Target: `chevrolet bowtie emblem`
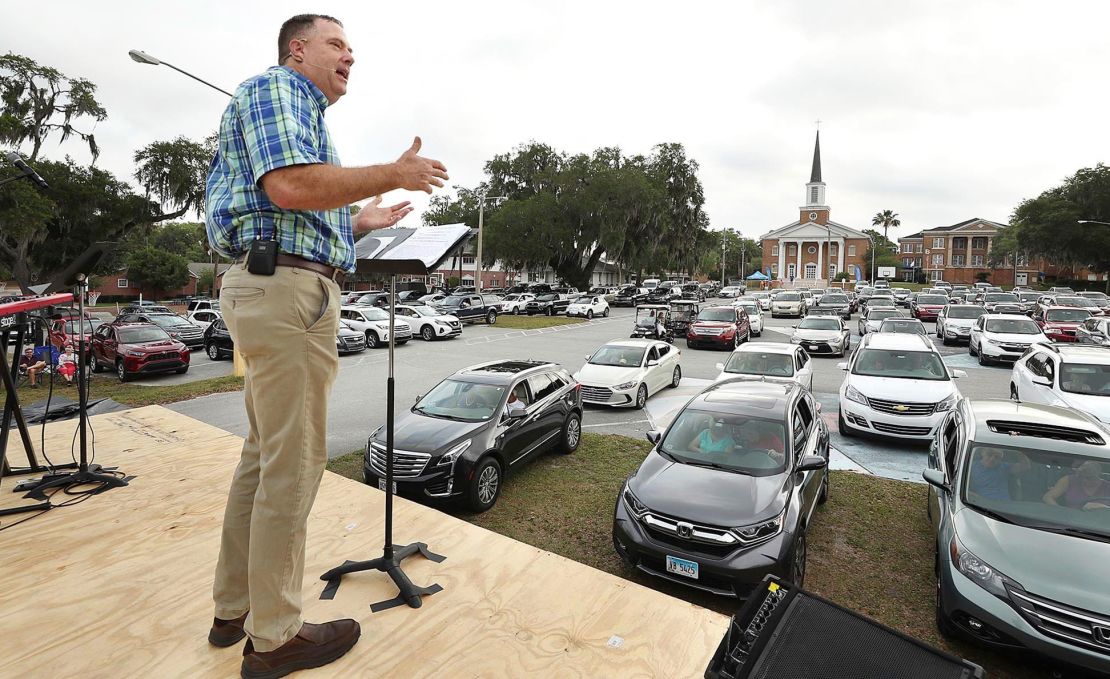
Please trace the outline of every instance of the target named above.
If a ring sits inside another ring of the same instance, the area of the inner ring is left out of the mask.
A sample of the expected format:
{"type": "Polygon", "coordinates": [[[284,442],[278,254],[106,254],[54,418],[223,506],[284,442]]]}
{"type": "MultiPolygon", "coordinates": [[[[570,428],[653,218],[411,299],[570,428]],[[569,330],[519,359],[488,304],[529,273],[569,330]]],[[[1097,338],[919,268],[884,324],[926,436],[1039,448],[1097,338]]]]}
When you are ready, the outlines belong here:
{"type": "Polygon", "coordinates": [[[897,405],[892,408],[895,410],[901,412],[908,410],[909,410],[909,407],[905,405],[897,405]]]}

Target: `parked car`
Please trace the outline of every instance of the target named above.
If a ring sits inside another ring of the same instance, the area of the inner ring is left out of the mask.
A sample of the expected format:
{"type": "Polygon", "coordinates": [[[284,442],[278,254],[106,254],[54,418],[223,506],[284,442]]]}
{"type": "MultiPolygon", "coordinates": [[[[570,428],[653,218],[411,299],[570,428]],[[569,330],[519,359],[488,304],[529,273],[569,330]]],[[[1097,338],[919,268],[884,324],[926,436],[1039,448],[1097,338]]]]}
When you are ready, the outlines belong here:
{"type": "Polygon", "coordinates": [[[960,394],[953,380],[967,375],[964,371],[948,369],[939,353],[928,338],[918,335],[871,333],[864,337],[848,362],[837,364],[848,373],[839,390],[839,431],[844,437],[868,433],[896,438],[923,441],[930,439],[947,411],[953,408],[960,394]]]}
{"type": "Polygon", "coordinates": [[[930,294],[921,293],[916,298],[911,305],[911,315],[919,320],[935,320],[940,311],[949,303],[949,299],[947,295],[930,294]]]}
{"type": "Polygon", "coordinates": [[[732,305],[744,309],[748,316],[751,335],[757,337],[762,335],[764,324],[764,315],[763,310],[758,300],[746,298],[738,298],[732,305]]]}
{"type": "Polygon", "coordinates": [[[687,403],[663,434],[655,430],[647,435],[654,446],[636,472],[625,481],[616,500],[612,541],[619,556],[629,565],[654,576],[722,596],[743,599],[770,573],[803,587],[806,572],[807,540],[816,506],[828,500],[828,434],[812,394],[798,386],[735,380],[713,385],[687,403]]]}
{"type": "Polygon", "coordinates": [[[594,316],[608,317],[610,313],[609,304],[605,301],[601,295],[594,294],[580,296],[572,301],[566,308],[566,315],[569,317],[583,317],[591,320],[594,316]]]}
{"type": "Polygon", "coordinates": [[[190,351],[184,343],[171,337],[162,327],[152,323],[132,323],[116,321],[101,326],[94,331],[91,344],[92,368],[95,373],[108,369],[114,370],[119,380],[125,382],[132,380],[135,376],[168,372],[187,373],[190,362],[190,351]]]}
{"type": "Polygon", "coordinates": [[[893,295],[897,306],[907,306],[910,293],[911,295],[911,290],[905,288],[895,287],[897,288],[890,288],[893,295]]]}
{"type": "MultiPolygon", "coordinates": [[[[390,334],[389,312],[376,306],[350,305],[340,307],[340,319],[350,322],[353,328],[359,330],[364,333],[367,347],[372,349],[388,345],[390,334]]],[[[412,327],[401,318],[396,318],[393,326],[395,345],[403,345],[412,338],[412,327]]]]}
{"type": "Polygon", "coordinates": [[[920,335],[927,338],[928,333],[923,323],[917,319],[897,318],[899,319],[891,318],[882,321],[877,332],[884,333],[900,333],[920,335]]]}
{"type": "Polygon", "coordinates": [[[678,387],[683,372],[680,363],[681,351],[665,342],[645,339],[613,340],[586,357],[586,364],[573,376],[581,384],[582,402],[591,404],[632,407],[642,409],[650,396],[667,387],[678,387]]]}
{"type": "Polygon", "coordinates": [[[418,299],[421,303],[431,306],[436,306],[442,303],[447,297],[447,295],[443,293],[438,292],[422,296],[418,299]]]}
{"type": "Polygon", "coordinates": [[[188,312],[186,319],[191,323],[205,330],[212,322],[222,317],[219,311],[210,309],[200,309],[188,312]]]}
{"type": "Polygon", "coordinates": [[[1049,292],[1053,294],[1059,294],[1074,295],[1075,291],[1071,287],[1063,286],[1054,286],[1049,288],[1049,292]]]}
{"type": "Polygon", "coordinates": [[[1106,317],[1090,317],[1083,322],[1076,330],[1076,341],[1081,344],[1106,346],[1110,346],[1110,318],[1106,317]]]}
{"type": "Polygon", "coordinates": [[[468,294],[457,295],[452,294],[435,306],[436,310],[442,314],[454,316],[463,323],[474,323],[483,322],[489,325],[495,325],[501,305],[502,300],[494,295],[468,294]]]}
{"type": "Polygon", "coordinates": [[[361,330],[355,328],[352,322],[340,319],[336,336],[336,345],[337,353],[341,355],[356,353],[360,353],[366,349],[366,338],[364,334],[361,330]]]}
{"type": "Polygon", "coordinates": [[[772,296],[770,292],[761,291],[751,293],[750,297],[758,301],[762,310],[768,312],[770,311],[772,296]]]}
{"type": "Polygon", "coordinates": [[[555,316],[565,312],[570,304],[570,300],[565,294],[559,293],[543,293],[536,296],[536,298],[528,302],[525,307],[525,313],[530,316],[537,315],[555,316]]]}
{"type": "Polygon", "coordinates": [[[825,354],[844,356],[851,344],[851,334],[849,329],[842,319],[837,316],[816,317],[810,316],[803,319],[796,325],[790,339],[791,343],[804,347],[810,355],[825,354]]]}
{"type": "Polygon", "coordinates": [[[172,339],[180,341],[191,350],[203,347],[203,333],[204,329],[192,323],[184,317],[171,313],[137,312],[133,313],[122,314],[116,318],[115,323],[151,323],[163,328],[172,339]]]}
{"type": "Polygon", "coordinates": [[[1074,344],[1046,344],[1034,346],[1014,363],[1010,387],[1010,399],[1017,401],[1045,404],[1077,409],[1087,413],[1104,423],[1110,424],[1110,351],[1106,347],[1074,344]]]}
{"type": "Polygon", "coordinates": [[[787,291],[779,294],[771,301],[771,317],[775,318],[781,315],[791,315],[801,317],[805,316],[808,306],[806,300],[799,292],[793,291],[787,291]]]}
{"type": "Polygon", "coordinates": [[[500,307],[500,313],[518,315],[522,314],[527,303],[535,298],[535,294],[524,292],[520,293],[509,293],[501,300],[500,307]]]}
{"type": "Polygon", "coordinates": [[[936,336],[940,338],[945,346],[953,342],[969,341],[972,326],[979,317],[986,314],[986,309],[977,305],[961,304],[959,305],[948,305],[939,312],[936,319],[936,336]]]}
{"type": "Polygon", "coordinates": [[[995,307],[999,304],[1003,303],[1016,304],[1020,304],[1020,299],[1017,295],[1010,293],[989,292],[984,294],[983,299],[983,306],[988,313],[996,313],[995,307]]]}
{"type": "Polygon", "coordinates": [[[879,307],[881,308],[866,308],[862,311],[857,323],[857,329],[860,336],[866,335],[870,332],[877,332],[883,320],[890,318],[903,318],[902,314],[896,309],[879,307]]]}
{"type": "Polygon", "coordinates": [[[1061,342],[1072,342],[1076,341],[1077,328],[1085,322],[1091,316],[1090,312],[1084,309],[1073,307],[1061,307],[1049,306],[1035,313],[1033,319],[1045,335],[1051,340],[1061,342]]]}
{"type": "Polygon", "coordinates": [[[426,341],[456,337],[462,335],[462,323],[458,318],[448,314],[442,314],[435,308],[425,305],[398,305],[395,310],[395,316],[401,318],[410,326],[412,333],[419,336],[426,341]]]}
{"type": "MultiPolygon", "coordinates": [[[[467,367],[446,378],[417,400],[415,405],[396,419],[394,433],[394,477],[399,495],[424,500],[463,500],[472,511],[484,512],[495,505],[507,476],[549,449],[573,454],[581,439],[582,406],[579,387],[569,373],[556,363],[528,360],[500,360],[467,367]],[[524,407],[509,405],[511,397],[524,407]]],[[[385,490],[386,436],[384,425],[370,434],[365,448],[363,470],[366,484],[385,490]]]]}
{"type": "Polygon", "coordinates": [[[622,306],[634,307],[646,301],[647,293],[646,289],[633,286],[624,286],[619,289],[612,304],[614,306],[622,306]]]}
{"type": "Polygon", "coordinates": [[[688,327],[686,333],[686,343],[688,347],[695,348],[703,346],[732,349],[750,340],[752,332],[747,313],[742,307],[728,306],[713,306],[701,309],[688,327]]]}
{"type": "Polygon", "coordinates": [[[851,305],[847,296],[835,292],[831,293],[825,293],[816,304],[816,308],[833,310],[845,321],[850,320],[851,316],[851,305]]]}
{"type": "Polygon", "coordinates": [[[979,316],[972,328],[969,339],[969,355],[978,357],[980,365],[989,365],[999,361],[1016,361],[1032,344],[1049,341],[1036,323],[1023,315],[988,315],[979,316]]]}
{"type": "Polygon", "coordinates": [[[680,286],[680,298],[685,299],[691,299],[701,302],[705,301],[706,297],[705,292],[698,283],[687,283],[680,286]]]}
{"type": "Polygon", "coordinates": [[[1093,301],[1104,315],[1110,314],[1110,296],[1107,296],[1104,292],[1084,291],[1075,294],[1078,296],[1093,301]]]}
{"type": "Polygon", "coordinates": [[[204,334],[204,345],[205,351],[209,358],[214,361],[232,357],[234,350],[234,343],[225,322],[221,317],[206,328],[204,334]]]}
{"type": "Polygon", "coordinates": [[[923,476],[930,486],[927,510],[935,537],[934,568],[936,575],[935,620],[941,635],[968,638],[1009,653],[1032,651],[1069,666],[1078,666],[1099,674],[1110,672],[1105,633],[1110,627],[1110,594],[1101,564],[1110,562],[1110,474],[1110,452],[1106,430],[1092,416],[1060,407],[995,400],[973,401],[963,399],[938,429],[923,476]]]}
{"type": "Polygon", "coordinates": [[[218,299],[202,298],[196,298],[188,302],[186,310],[188,314],[199,311],[211,311],[220,312],[220,303],[218,299]]]}
{"type": "Polygon", "coordinates": [[[736,348],[726,362],[715,364],[720,373],[713,382],[719,382],[736,378],[741,378],[771,382],[794,382],[808,390],[812,390],[813,370],[810,357],[800,345],[775,342],[750,342],[736,348]]]}
{"type": "Polygon", "coordinates": [[[171,314],[174,313],[169,307],[163,305],[159,305],[152,302],[145,302],[126,305],[120,308],[117,314],[117,321],[119,317],[126,314],[149,313],[171,314]]]}

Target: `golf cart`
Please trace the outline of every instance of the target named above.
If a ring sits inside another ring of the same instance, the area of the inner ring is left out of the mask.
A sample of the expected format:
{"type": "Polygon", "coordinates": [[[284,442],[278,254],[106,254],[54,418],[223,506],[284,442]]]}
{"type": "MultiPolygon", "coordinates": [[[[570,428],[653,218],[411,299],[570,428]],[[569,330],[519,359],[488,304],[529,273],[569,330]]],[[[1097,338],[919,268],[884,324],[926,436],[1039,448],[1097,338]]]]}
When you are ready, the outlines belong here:
{"type": "Polygon", "coordinates": [[[664,341],[669,343],[673,341],[674,333],[670,326],[670,309],[668,305],[662,304],[641,304],[636,306],[636,315],[634,328],[630,336],[632,338],[650,338],[664,341]]]}
{"type": "Polygon", "coordinates": [[[684,337],[686,334],[689,326],[697,316],[700,310],[700,305],[698,301],[687,299],[673,300],[669,304],[670,317],[666,327],[671,331],[673,335],[684,337]]]}

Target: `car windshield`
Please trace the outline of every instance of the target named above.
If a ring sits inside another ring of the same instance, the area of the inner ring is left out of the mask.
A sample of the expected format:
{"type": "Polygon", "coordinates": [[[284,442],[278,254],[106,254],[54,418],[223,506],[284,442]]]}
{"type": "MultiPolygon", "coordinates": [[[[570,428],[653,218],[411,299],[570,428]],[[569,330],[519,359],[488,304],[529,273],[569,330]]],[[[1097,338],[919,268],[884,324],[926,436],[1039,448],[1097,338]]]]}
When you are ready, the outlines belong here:
{"type": "Polygon", "coordinates": [[[744,304],[737,305],[750,315],[758,315],[760,311],[758,304],[754,303],[750,304],[744,304]]]}
{"type": "Polygon", "coordinates": [[[618,293],[620,295],[632,295],[637,293],[638,289],[634,287],[625,287],[620,289],[618,293]]]}
{"type": "Polygon", "coordinates": [[[1110,465],[1104,460],[1079,455],[1006,446],[978,444],[974,446],[963,464],[962,492],[964,502],[970,507],[1004,521],[1027,527],[1082,537],[1086,535],[1110,540],[1110,524],[1107,520],[1107,513],[1110,509],[1110,465]]]}
{"type": "Polygon", "coordinates": [[[1092,299],[1100,302],[1104,302],[1110,299],[1105,293],[1099,292],[1081,292],[1076,295],[1089,299],[1092,299]]]}
{"type": "Polygon", "coordinates": [[[925,294],[923,295],[919,295],[916,300],[919,305],[944,305],[948,303],[948,298],[945,296],[929,294],[925,294]]]}
{"type": "Polygon", "coordinates": [[[801,298],[800,293],[790,292],[779,294],[775,299],[775,301],[799,301],[801,298]]]}
{"type": "Polygon", "coordinates": [[[1090,313],[1083,309],[1073,308],[1062,308],[1060,309],[1048,309],[1045,313],[1045,320],[1051,322],[1073,322],[1082,321],[1090,317],[1090,313]]]}
{"type": "Polygon", "coordinates": [[[1102,396],[1110,396],[1110,365],[1103,364],[1062,363],[1060,370],[1060,385],[1063,390],[1071,393],[1102,396]]]}
{"type": "Polygon", "coordinates": [[[868,348],[862,350],[855,362],[853,374],[868,376],[909,379],[940,380],[949,380],[948,375],[940,356],[934,352],[868,348]]]}
{"type": "Polygon", "coordinates": [[[1075,296],[1077,297],[1061,297],[1057,298],[1057,304],[1085,308],[1099,307],[1095,301],[1081,297],[1075,296]]]}
{"type": "Polygon", "coordinates": [[[426,317],[433,317],[441,315],[434,310],[424,306],[411,306],[410,309],[418,315],[426,317]]]}
{"type": "MultiPolygon", "coordinates": [[[[589,358],[589,363],[594,365],[631,367],[640,367],[645,351],[644,347],[611,345],[607,345],[602,347],[589,358]]],[[[653,323],[654,319],[648,318],[649,323],[653,323]]]]}
{"type": "Polygon", "coordinates": [[[736,314],[733,309],[725,308],[711,308],[703,310],[698,314],[697,319],[699,321],[731,322],[736,320],[736,314]]]}
{"type": "Polygon", "coordinates": [[[129,344],[136,344],[166,340],[170,339],[168,334],[160,327],[146,326],[148,327],[126,328],[122,328],[118,331],[120,343],[129,344]]]}
{"type": "Polygon", "coordinates": [[[592,298],[591,296],[580,296],[573,300],[572,304],[589,305],[591,304],[592,298]]]}
{"type": "Polygon", "coordinates": [[[900,317],[901,315],[897,310],[889,309],[873,309],[867,315],[867,320],[870,322],[874,322],[881,321],[888,318],[900,317]]]}
{"type": "Polygon", "coordinates": [[[388,312],[382,309],[375,307],[361,308],[359,311],[364,319],[370,321],[377,321],[388,320],[389,316],[388,312]]]}
{"type": "Polygon", "coordinates": [[[1018,297],[1011,293],[988,293],[984,295],[984,302],[1016,302],[1020,301],[1018,297]]]}
{"type": "MultiPolygon", "coordinates": [[[[100,324],[87,320],[80,324],[80,331],[83,335],[90,333],[100,324]]],[[[68,334],[74,334],[78,332],[77,328],[78,322],[74,321],[68,321],[65,325],[65,332],[68,334]]]]}
{"type": "Polygon", "coordinates": [[[507,295],[503,299],[503,301],[514,301],[520,298],[520,294],[516,293],[512,293],[507,295]]]}
{"type": "Polygon", "coordinates": [[[845,296],[837,294],[827,294],[822,296],[820,303],[822,305],[845,305],[849,304],[849,300],[845,296]]]}
{"type": "Polygon", "coordinates": [[[947,317],[950,319],[975,319],[986,313],[985,309],[979,306],[965,305],[957,305],[950,307],[947,311],[947,317]]]}
{"type": "Polygon", "coordinates": [[[558,294],[552,293],[546,294],[541,294],[536,297],[536,301],[546,302],[547,301],[553,301],[558,299],[558,294]]]}
{"type": "Polygon", "coordinates": [[[150,315],[150,321],[162,327],[189,326],[194,325],[186,319],[175,315],[150,315]]]}
{"type": "Polygon", "coordinates": [[[469,382],[453,379],[447,379],[440,383],[419,400],[412,410],[428,416],[465,421],[477,421],[488,420],[500,407],[502,398],[505,392],[505,386],[469,382]]]}
{"type": "Polygon", "coordinates": [[[733,354],[725,366],[723,371],[727,373],[783,377],[790,377],[794,375],[792,354],[754,351],[741,351],[733,354]]]}
{"type": "Polygon", "coordinates": [[[767,292],[754,292],[751,296],[756,299],[762,299],[769,298],[771,295],[767,292]]]}
{"type": "Polygon", "coordinates": [[[1023,292],[1017,294],[1021,302],[1035,302],[1039,300],[1042,294],[1035,292],[1023,292]]]}
{"type": "Polygon", "coordinates": [[[1040,328],[1032,320],[1016,318],[996,318],[994,319],[988,319],[985,323],[985,331],[989,332],[1011,334],[1040,334],[1040,328]]]}
{"type": "Polygon", "coordinates": [[[919,322],[911,320],[904,320],[890,319],[883,322],[880,326],[880,332],[905,333],[926,335],[925,327],[919,322]]]}
{"type": "Polygon", "coordinates": [[[463,302],[469,298],[464,295],[450,295],[443,300],[442,305],[445,306],[461,306],[463,302]]]}
{"type": "Polygon", "coordinates": [[[841,327],[837,319],[833,318],[811,317],[806,317],[797,325],[798,329],[815,330],[828,330],[835,331],[840,330],[841,327]]]}
{"type": "Polygon", "coordinates": [[[719,468],[729,471],[755,476],[768,476],[784,472],[787,455],[783,423],[779,421],[685,408],[676,418],[659,447],[660,451],[681,463],[719,468]]]}

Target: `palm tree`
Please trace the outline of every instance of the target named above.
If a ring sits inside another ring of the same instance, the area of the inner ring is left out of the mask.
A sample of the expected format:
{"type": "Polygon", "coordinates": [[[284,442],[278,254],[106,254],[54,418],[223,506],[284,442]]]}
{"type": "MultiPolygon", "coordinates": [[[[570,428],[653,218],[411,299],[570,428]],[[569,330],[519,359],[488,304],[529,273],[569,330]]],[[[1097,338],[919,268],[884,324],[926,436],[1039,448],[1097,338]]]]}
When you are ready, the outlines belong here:
{"type": "Polygon", "coordinates": [[[887,239],[887,232],[888,228],[896,228],[900,226],[900,221],[897,213],[893,213],[890,209],[878,213],[872,218],[872,226],[882,226],[884,239],[887,239]]]}

